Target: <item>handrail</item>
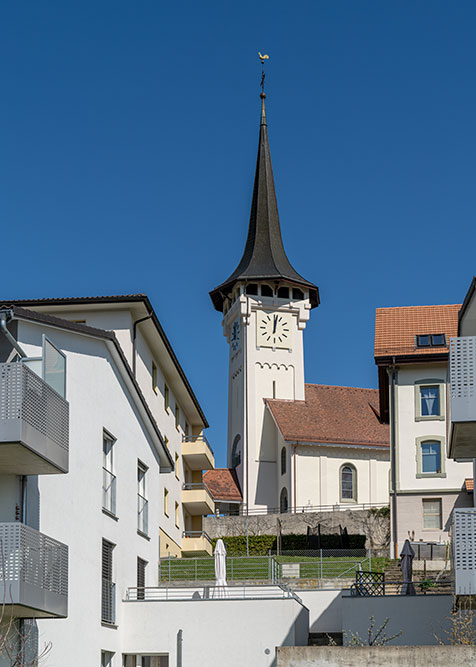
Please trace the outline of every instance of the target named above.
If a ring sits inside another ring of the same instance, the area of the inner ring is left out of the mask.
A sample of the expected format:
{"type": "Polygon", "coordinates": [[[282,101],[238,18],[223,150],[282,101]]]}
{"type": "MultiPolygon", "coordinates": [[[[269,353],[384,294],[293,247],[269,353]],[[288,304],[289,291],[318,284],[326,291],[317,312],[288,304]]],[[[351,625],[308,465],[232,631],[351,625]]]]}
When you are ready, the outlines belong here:
{"type": "Polygon", "coordinates": [[[205,483],[201,482],[197,483],[188,483],[186,482],[182,484],[182,490],[201,490],[203,489],[210,493],[205,483]]]}
{"type": "Polygon", "coordinates": [[[192,442],[190,443],[199,442],[203,442],[208,448],[213,456],[214,456],[214,452],[209,442],[205,436],[203,435],[200,435],[196,436],[183,436],[183,442],[192,442]]]}
{"type": "Polygon", "coordinates": [[[192,538],[203,537],[209,541],[211,544],[212,540],[211,538],[206,531],[186,531],[184,530],[182,534],[183,539],[184,538],[192,538]]]}
{"type": "Polygon", "coordinates": [[[220,512],[219,516],[246,516],[259,515],[282,514],[296,514],[312,512],[333,511],[361,510],[382,509],[388,507],[388,503],[336,503],[331,505],[307,505],[303,506],[289,507],[287,511],[282,512],[280,507],[268,508],[257,508],[249,509],[244,505],[239,507],[236,512],[220,512]]]}

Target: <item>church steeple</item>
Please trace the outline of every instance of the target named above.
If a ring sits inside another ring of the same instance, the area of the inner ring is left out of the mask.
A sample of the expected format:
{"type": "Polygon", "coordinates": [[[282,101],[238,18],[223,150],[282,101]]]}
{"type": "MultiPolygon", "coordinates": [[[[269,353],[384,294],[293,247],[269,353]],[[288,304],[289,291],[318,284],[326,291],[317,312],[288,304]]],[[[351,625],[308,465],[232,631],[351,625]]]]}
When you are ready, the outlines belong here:
{"type": "Polygon", "coordinates": [[[224,299],[237,281],[283,281],[309,289],[311,308],[319,305],[319,294],[317,286],[309,282],[294,270],[286,255],[282,240],[269,145],[265,105],[266,94],[262,92],[260,96],[262,101],[258,152],[248,234],[245,249],[239,265],[226,281],[209,293],[216,309],[222,312],[224,299]]]}

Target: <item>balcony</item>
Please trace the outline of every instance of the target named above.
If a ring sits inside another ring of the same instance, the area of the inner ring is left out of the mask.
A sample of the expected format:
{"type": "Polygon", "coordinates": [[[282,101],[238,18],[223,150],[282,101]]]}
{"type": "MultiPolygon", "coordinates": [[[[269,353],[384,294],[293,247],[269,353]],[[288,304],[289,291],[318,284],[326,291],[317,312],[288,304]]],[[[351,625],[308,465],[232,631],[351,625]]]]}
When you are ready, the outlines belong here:
{"type": "Polygon", "coordinates": [[[207,470],[215,468],[215,464],[214,453],[205,436],[202,435],[198,436],[185,436],[182,445],[182,456],[190,470],[207,470]]]}
{"type": "Polygon", "coordinates": [[[476,458],[476,336],[454,338],[450,339],[450,409],[451,421],[449,426],[448,453],[448,458],[476,458]]]}
{"type": "Polygon", "coordinates": [[[25,475],[63,473],[68,472],[69,447],[69,404],[54,389],[22,362],[0,364],[0,473],[25,475]]]}
{"type": "Polygon", "coordinates": [[[211,539],[205,531],[183,531],[182,548],[182,555],[186,557],[189,556],[211,556],[212,554],[213,548],[211,539]]]}
{"type": "Polygon", "coordinates": [[[476,595],[476,508],[454,508],[452,517],[453,523],[453,568],[455,579],[455,595],[476,595]]]}
{"type": "Polygon", "coordinates": [[[68,585],[68,547],[61,543],[19,522],[14,523],[0,523],[0,609],[3,603],[6,609],[12,616],[25,618],[67,617],[68,585]]]}
{"type": "Polygon", "coordinates": [[[206,515],[214,513],[215,509],[214,502],[207,488],[204,483],[184,483],[182,489],[182,503],[187,512],[191,515],[206,515]]]}

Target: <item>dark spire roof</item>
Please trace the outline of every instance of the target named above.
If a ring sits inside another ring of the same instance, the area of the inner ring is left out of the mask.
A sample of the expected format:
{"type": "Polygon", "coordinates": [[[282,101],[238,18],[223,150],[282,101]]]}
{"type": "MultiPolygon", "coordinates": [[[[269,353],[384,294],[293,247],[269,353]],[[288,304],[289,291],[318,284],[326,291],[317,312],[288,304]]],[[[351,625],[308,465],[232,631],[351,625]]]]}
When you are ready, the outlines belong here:
{"type": "Polygon", "coordinates": [[[317,286],[309,282],[294,270],[287,257],[283,247],[269,145],[265,107],[265,94],[261,93],[262,104],[258,152],[248,234],[245,249],[239,265],[226,281],[209,293],[216,309],[222,311],[224,298],[237,281],[284,280],[309,289],[311,306],[315,308],[319,303],[319,294],[317,286]]]}

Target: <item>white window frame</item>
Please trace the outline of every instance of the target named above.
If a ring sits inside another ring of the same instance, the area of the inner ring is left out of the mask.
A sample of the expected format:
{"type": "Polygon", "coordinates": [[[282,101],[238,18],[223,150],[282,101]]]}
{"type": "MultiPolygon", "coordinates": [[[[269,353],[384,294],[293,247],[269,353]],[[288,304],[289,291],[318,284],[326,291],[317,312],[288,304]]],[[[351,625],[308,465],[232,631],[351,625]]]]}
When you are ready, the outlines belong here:
{"type": "Polygon", "coordinates": [[[341,465],[339,469],[339,499],[340,503],[345,504],[350,504],[357,503],[358,491],[357,487],[358,479],[356,466],[350,462],[346,462],[341,465]],[[342,475],[343,471],[346,467],[351,469],[352,473],[352,498],[343,498],[342,479],[342,475]]]}
{"type": "Polygon", "coordinates": [[[140,535],[148,536],[148,510],[147,487],[146,483],[148,468],[142,461],[138,460],[137,463],[137,530],[140,535]]]}
{"type": "Polygon", "coordinates": [[[116,518],[116,502],[117,486],[114,463],[116,438],[104,428],[103,431],[103,483],[102,506],[103,512],[116,518]],[[110,442],[109,457],[105,451],[105,441],[110,442]],[[110,492],[110,500],[106,499],[110,492]]]}

